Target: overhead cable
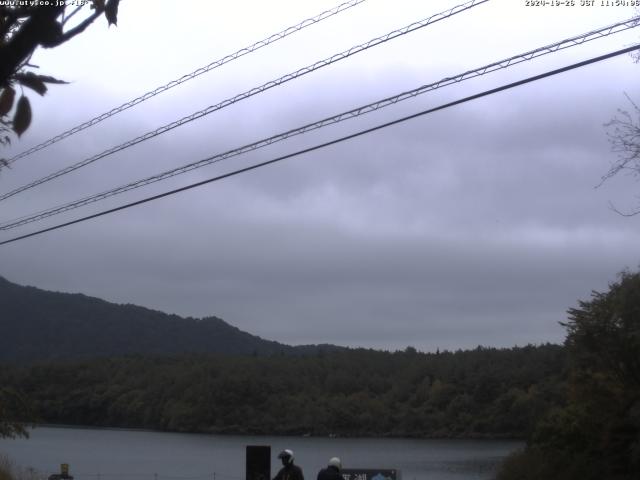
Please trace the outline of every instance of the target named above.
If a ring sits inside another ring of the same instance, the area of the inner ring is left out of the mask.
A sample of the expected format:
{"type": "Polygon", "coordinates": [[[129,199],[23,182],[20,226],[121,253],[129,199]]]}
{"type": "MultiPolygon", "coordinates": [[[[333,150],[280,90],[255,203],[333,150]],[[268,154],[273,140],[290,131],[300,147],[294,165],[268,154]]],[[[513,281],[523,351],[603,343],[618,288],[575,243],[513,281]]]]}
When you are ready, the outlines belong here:
{"type": "Polygon", "coordinates": [[[163,126],[81,161],[4,194],[0,195],[0,201],[4,200],[24,191],[30,189],[95,162],[100,159],[150,139],[248,98],[322,68],[386,42],[440,21],[489,1],[490,0],[471,0],[463,4],[454,7],[446,11],[431,16],[427,18],[373,39],[310,65],[254,88],[163,126]]]}
{"type": "Polygon", "coordinates": [[[215,163],[315,130],[391,106],[397,103],[440,88],[474,78],[500,69],[504,69],[532,59],[638,26],[639,16],[542,47],[517,55],[453,76],[380,100],[276,135],[194,162],[96,194],[71,202],[1,223],[0,230],[8,230],[84,206],[120,194],[215,163]]]}
{"type": "Polygon", "coordinates": [[[169,191],[73,220],[0,242],[0,246],[66,227],[72,225],[113,213],[189,190],[227,178],[263,167],[349,140],[438,111],[458,105],[487,96],[575,69],[602,61],[640,49],[640,44],[603,55],[527,78],[498,87],[410,115],[391,121],[348,135],[263,162],[259,163],[169,191]]]}
{"type": "Polygon", "coordinates": [[[145,93],[136,98],[125,103],[55,136],[8,159],[6,163],[11,164],[20,159],[54,144],[70,136],[97,124],[115,115],[186,82],[223,65],[278,41],[307,27],[315,24],[362,3],[367,0],[351,0],[340,4],[333,8],[285,29],[253,44],[221,58],[192,72],[145,93]]]}

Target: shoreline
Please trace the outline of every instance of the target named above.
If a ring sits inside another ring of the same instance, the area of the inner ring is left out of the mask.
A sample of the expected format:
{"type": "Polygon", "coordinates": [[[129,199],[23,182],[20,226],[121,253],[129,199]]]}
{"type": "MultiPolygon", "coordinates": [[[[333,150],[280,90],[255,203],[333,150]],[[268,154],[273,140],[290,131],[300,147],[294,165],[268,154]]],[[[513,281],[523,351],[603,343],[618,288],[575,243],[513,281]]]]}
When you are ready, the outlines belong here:
{"type": "Polygon", "coordinates": [[[387,440],[391,439],[408,440],[459,440],[482,441],[517,441],[524,442],[525,438],[512,435],[498,435],[492,434],[480,435],[476,434],[470,435],[437,435],[415,436],[386,434],[376,435],[356,434],[352,435],[336,434],[323,435],[287,433],[283,434],[234,431],[190,431],[164,430],[136,427],[102,426],[46,423],[31,424],[26,428],[30,431],[39,428],[74,429],[89,430],[124,431],[158,433],[201,435],[210,435],[234,437],[240,436],[253,437],[267,437],[329,439],[344,439],[348,440],[367,439],[376,439],[387,440]]]}

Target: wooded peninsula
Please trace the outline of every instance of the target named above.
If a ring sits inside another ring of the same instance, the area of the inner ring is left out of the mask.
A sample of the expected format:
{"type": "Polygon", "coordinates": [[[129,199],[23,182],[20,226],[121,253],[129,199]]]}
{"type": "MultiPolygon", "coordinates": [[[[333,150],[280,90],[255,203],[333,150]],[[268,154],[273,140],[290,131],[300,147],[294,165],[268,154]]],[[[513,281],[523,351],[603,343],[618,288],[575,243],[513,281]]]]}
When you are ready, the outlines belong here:
{"type": "Polygon", "coordinates": [[[363,436],[478,437],[525,437],[539,416],[553,406],[561,405],[565,394],[564,349],[556,344],[499,350],[480,348],[471,351],[420,353],[411,348],[395,353],[367,350],[352,350],[307,356],[247,356],[195,355],[172,357],[148,357],[136,356],[67,363],[51,363],[28,366],[5,366],[0,372],[0,384],[20,390],[31,402],[39,422],[59,424],[143,428],[187,432],[363,436]]]}

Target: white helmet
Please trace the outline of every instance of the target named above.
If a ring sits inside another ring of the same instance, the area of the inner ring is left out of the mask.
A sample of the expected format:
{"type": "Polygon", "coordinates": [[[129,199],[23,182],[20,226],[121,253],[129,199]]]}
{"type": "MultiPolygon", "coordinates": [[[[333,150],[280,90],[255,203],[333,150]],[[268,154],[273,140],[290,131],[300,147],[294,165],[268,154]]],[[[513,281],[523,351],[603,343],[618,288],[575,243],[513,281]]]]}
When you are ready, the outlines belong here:
{"type": "Polygon", "coordinates": [[[335,467],[339,470],[341,470],[342,466],[341,467],[341,462],[340,458],[336,457],[333,457],[329,460],[328,465],[331,466],[335,467]]]}
{"type": "Polygon", "coordinates": [[[278,454],[278,458],[282,460],[284,464],[285,463],[288,464],[292,463],[294,459],[294,455],[293,451],[289,449],[285,449],[278,454]]]}

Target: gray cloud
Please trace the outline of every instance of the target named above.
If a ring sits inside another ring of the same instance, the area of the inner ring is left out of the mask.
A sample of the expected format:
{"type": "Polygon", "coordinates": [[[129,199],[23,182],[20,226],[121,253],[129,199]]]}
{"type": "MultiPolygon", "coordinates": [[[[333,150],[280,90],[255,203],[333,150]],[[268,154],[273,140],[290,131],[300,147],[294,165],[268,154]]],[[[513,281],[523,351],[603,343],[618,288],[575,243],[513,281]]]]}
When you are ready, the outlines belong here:
{"type": "MultiPolygon", "coordinates": [[[[602,126],[624,101],[623,90],[637,96],[637,68],[627,57],[578,73],[524,87],[437,113],[380,132],[150,204],[0,248],[1,274],[10,280],[54,290],[71,291],[191,316],[216,315],[251,333],[290,343],[333,343],[393,349],[412,345],[425,350],[562,341],[564,312],[594,289],[604,289],[620,269],[637,267],[639,238],[636,218],[623,218],[608,210],[608,202],[632,206],[639,184],[621,177],[594,189],[612,157],[602,126]]],[[[430,54],[428,69],[420,64],[424,51],[387,50],[378,62],[375,55],[269,92],[131,149],[3,204],[3,219],[73,199],[252,141],[439,78],[533,46],[524,37],[506,46],[485,34],[466,50],[456,43],[430,54]]],[[[217,76],[126,113],[17,165],[0,178],[4,191],[223,98],[274,74],[288,56],[263,56],[264,70],[247,76],[250,61],[217,76]]],[[[586,46],[580,52],[432,93],[416,100],[211,167],[81,210],[89,213],[296,150],[464,96],[606,49],[586,46]]],[[[55,92],[56,101],[38,107],[32,141],[59,132],[57,126],[112,106],[130,89],[135,74],[144,79],[143,69],[125,55],[123,70],[129,78],[108,86],[93,77],[55,92]]],[[[293,43],[282,51],[305,58],[303,49],[293,43]]],[[[78,211],[45,224],[79,216],[78,211]]],[[[589,27],[585,22],[571,34],[589,27]]]]}

